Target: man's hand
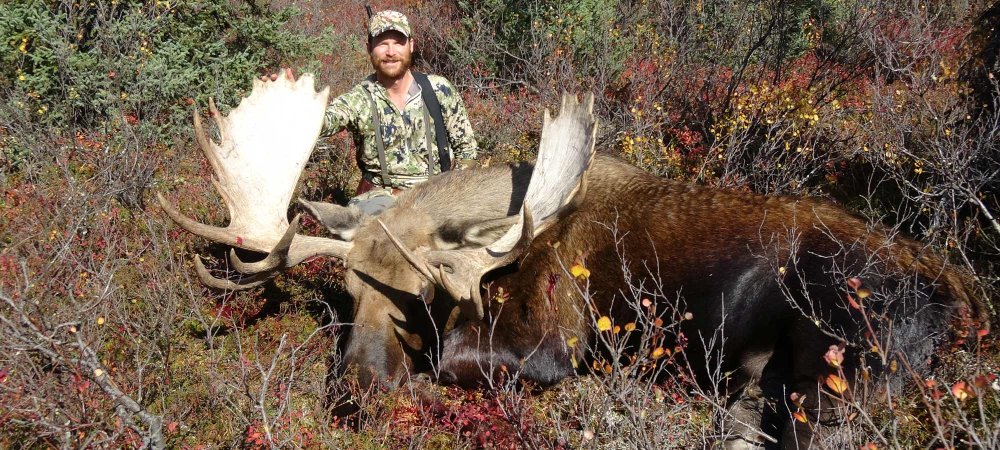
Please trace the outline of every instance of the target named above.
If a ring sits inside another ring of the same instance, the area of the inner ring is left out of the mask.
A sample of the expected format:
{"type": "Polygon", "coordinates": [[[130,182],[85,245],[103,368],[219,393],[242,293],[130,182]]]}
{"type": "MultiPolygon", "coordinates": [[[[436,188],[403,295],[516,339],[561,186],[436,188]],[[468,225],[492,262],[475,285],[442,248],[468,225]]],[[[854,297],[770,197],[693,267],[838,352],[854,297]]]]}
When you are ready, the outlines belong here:
{"type": "MultiPolygon", "coordinates": [[[[269,75],[262,75],[260,78],[261,81],[276,81],[279,75],[280,71],[269,75]]],[[[295,81],[295,77],[291,68],[284,68],[283,70],[287,78],[291,81],[295,81]]]]}

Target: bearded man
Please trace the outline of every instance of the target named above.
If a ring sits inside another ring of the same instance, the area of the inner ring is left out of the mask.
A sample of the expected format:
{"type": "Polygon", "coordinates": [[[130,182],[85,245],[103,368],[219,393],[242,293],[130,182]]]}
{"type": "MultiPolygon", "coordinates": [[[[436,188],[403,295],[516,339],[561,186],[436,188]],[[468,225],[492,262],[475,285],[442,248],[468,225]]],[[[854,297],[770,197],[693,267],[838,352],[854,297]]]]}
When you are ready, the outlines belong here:
{"type": "Polygon", "coordinates": [[[358,153],[358,160],[362,175],[355,198],[350,202],[369,214],[377,214],[392,204],[395,193],[426,180],[431,175],[445,170],[469,166],[477,155],[477,144],[461,97],[450,82],[442,76],[421,74],[411,69],[414,41],[407,18],[399,12],[386,10],[373,14],[369,21],[367,48],[374,72],[347,92],[331,101],[326,113],[322,136],[328,136],[343,129],[351,131],[358,153]]]}

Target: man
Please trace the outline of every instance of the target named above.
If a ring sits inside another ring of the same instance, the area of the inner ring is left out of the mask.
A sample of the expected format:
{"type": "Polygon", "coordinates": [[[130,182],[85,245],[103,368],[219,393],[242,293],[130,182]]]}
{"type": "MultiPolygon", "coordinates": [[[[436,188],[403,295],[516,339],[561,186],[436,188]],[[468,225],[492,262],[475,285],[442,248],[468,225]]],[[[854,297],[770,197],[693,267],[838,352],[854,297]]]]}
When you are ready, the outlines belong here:
{"type": "Polygon", "coordinates": [[[426,76],[425,86],[430,86],[439,107],[443,123],[439,125],[424,99],[427,94],[419,79],[421,75],[411,70],[414,41],[407,18],[399,12],[386,10],[374,14],[369,21],[367,49],[374,69],[374,73],[331,102],[326,112],[322,136],[328,136],[345,128],[353,134],[362,176],[355,199],[350,202],[369,214],[376,214],[391,205],[395,194],[425,180],[431,175],[450,168],[467,167],[477,157],[477,144],[461,97],[447,79],[434,75],[426,76]],[[444,130],[447,139],[438,136],[437,130],[444,130]],[[446,150],[439,149],[439,142],[445,144],[446,150]]]}

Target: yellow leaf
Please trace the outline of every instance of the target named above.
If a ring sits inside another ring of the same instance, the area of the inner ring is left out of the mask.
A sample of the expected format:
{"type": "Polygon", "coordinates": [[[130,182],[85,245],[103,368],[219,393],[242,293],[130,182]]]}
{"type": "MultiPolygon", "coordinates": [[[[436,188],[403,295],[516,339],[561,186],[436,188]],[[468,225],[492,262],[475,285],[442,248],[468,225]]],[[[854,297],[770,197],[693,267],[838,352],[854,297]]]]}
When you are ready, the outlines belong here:
{"type": "Polygon", "coordinates": [[[579,263],[576,263],[571,268],[571,273],[575,278],[584,279],[588,278],[590,275],[590,271],[579,263]]]}
{"type": "Polygon", "coordinates": [[[658,347],[652,351],[651,356],[653,359],[657,359],[663,356],[665,352],[665,351],[662,347],[658,347]]]}
{"type": "Polygon", "coordinates": [[[105,318],[103,317],[99,317],[97,320],[97,324],[99,325],[103,325],[105,322],[105,318]]]}
{"type": "Polygon", "coordinates": [[[601,316],[597,322],[597,326],[599,331],[607,331],[612,328],[612,324],[611,319],[606,316],[601,316]]]}
{"type": "Polygon", "coordinates": [[[575,347],[575,346],[578,342],[578,338],[576,337],[569,337],[566,342],[568,347],[575,347]]]}
{"type": "Polygon", "coordinates": [[[633,322],[628,322],[624,327],[625,331],[628,332],[634,331],[636,327],[636,324],[633,322]]]}
{"type": "Polygon", "coordinates": [[[848,389],[848,384],[845,380],[840,377],[836,375],[827,375],[826,381],[826,385],[833,391],[838,394],[842,394],[844,392],[848,389]]]}
{"type": "Polygon", "coordinates": [[[509,297],[509,293],[505,292],[503,288],[499,287],[497,291],[497,293],[495,299],[496,302],[501,304],[505,302],[509,297]]]}

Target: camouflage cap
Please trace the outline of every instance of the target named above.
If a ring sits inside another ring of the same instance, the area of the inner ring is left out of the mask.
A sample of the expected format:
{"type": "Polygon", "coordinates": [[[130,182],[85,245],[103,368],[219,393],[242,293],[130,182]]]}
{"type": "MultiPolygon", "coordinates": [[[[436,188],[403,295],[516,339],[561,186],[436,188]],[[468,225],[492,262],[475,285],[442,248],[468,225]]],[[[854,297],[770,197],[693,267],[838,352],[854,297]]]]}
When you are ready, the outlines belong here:
{"type": "Polygon", "coordinates": [[[411,36],[411,30],[406,16],[399,12],[390,10],[385,10],[375,13],[370,19],[368,31],[370,38],[374,38],[383,33],[389,31],[398,31],[408,38],[411,36]]]}

